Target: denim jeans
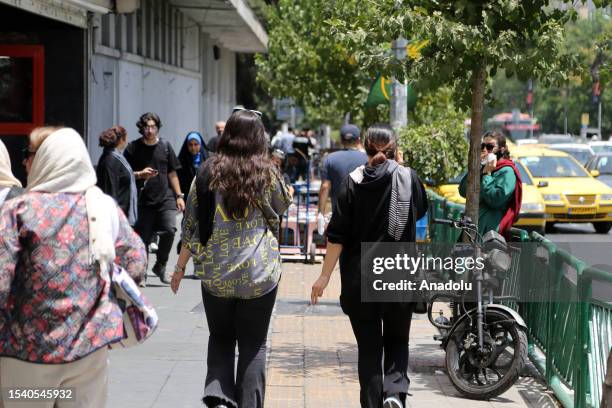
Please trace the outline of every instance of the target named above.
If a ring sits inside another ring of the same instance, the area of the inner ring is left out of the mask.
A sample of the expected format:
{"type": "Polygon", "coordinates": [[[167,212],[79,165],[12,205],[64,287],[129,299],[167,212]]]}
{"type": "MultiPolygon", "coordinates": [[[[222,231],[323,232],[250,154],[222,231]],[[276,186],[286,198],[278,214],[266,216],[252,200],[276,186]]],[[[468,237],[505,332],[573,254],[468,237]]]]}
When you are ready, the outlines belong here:
{"type": "Polygon", "coordinates": [[[277,288],[260,298],[249,299],[223,298],[210,295],[202,286],[202,296],[210,334],[208,346],[207,373],[203,400],[209,408],[223,403],[229,407],[240,408],[263,408],[265,392],[265,377],[266,339],[271,316],[276,297],[277,288]],[[236,344],[238,345],[238,361],[236,373],[234,373],[236,344]]]}

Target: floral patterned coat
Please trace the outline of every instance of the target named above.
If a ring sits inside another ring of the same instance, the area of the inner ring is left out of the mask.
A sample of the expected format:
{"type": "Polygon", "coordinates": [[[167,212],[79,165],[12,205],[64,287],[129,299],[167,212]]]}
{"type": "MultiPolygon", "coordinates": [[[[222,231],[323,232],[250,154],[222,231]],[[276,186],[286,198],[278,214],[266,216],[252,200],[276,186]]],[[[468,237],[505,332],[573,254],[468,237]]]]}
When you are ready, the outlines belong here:
{"type": "MultiPolygon", "coordinates": [[[[29,192],[5,203],[0,218],[0,356],[11,357],[30,362],[54,364],[75,361],[123,337],[122,313],[110,296],[109,284],[101,278],[99,268],[89,263],[89,234],[84,194],[29,192]]],[[[115,245],[117,257],[116,262],[124,267],[133,279],[140,280],[146,271],[146,253],[142,241],[131,228],[123,212],[118,209],[120,229],[115,245]]]]}

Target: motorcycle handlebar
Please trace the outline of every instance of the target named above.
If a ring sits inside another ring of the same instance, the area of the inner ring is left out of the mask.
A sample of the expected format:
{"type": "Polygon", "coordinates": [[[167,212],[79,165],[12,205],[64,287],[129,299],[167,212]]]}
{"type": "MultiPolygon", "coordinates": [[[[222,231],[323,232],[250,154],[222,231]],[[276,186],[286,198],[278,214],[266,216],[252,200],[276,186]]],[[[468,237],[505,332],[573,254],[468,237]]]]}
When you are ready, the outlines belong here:
{"type": "Polygon", "coordinates": [[[446,219],[434,219],[433,222],[439,224],[450,225],[454,225],[454,222],[452,220],[446,219]]]}
{"type": "Polygon", "coordinates": [[[467,229],[470,230],[475,228],[475,225],[469,221],[469,219],[467,219],[467,220],[462,218],[461,220],[441,219],[434,219],[433,222],[436,223],[440,224],[449,225],[455,228],[463,229],[467,229]]]}

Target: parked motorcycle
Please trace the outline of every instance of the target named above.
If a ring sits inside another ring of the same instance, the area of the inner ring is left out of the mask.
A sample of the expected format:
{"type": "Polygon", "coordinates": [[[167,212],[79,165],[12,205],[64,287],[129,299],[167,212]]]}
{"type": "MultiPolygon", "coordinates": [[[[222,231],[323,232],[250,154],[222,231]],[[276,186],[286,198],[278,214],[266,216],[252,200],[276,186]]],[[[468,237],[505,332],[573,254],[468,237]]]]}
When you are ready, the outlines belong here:
{"type": "Polygon", "coordinates": [[[446,352],[446,367],[452,383],[459,392],[468,398],[483,400],[498,396],[510,388],[516,381],[526,362],[528,349],[525,322],[515,310],[498,303],[503,300],[518,300],[511,297],[497,295],[504,282],[506,273],[510,270],[512,261],[507,243],[501,235],[493,231],[481,236],[469,217],[463,216],[460,221],[439,219],[434,220],[435,223],[445,224],[461,230],[469,239],[469,244],[456,244],[457,252],[470,252],[475,259],[481,257],[484,261],[484,269],[474,269],[470,276],[464,278],[473,282],[473,291],[468,298],[471,302],[466,302],[467,292],[453,293],[439,293],[428,299],[428,316],[430,321],[441,333],[433,337],[441,342],[446,352]],[[442,302],[449,302],[451,311],[450,320],[441,314],[435,320],[433,316],[433,303],[442,302]]]}

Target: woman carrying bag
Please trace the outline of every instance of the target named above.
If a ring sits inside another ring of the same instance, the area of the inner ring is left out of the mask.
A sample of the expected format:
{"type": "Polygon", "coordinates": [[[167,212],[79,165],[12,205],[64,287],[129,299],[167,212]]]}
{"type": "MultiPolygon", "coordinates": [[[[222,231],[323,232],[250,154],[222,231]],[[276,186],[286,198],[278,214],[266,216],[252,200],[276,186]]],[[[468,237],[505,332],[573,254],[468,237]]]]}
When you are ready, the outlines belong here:
{"type": "MultiPolygon", "coordinates": [[[[5,204],[0,219],[0,357],[0,386],[3,390],[34,388],[72,389],[72,400],[46,401],[48,406],[104,407],[107,393],[108,346],[124,338],[122,311],[111,294],[111,284],[99,267],[99,260],[114,261],[125,269],[134,280],[142,279],[147,264],[144,244],[131,228],[126,217],[111,197],[104,195],[96,186],[96,176],[86,148],[80,135],[71,128],[36,128],[31,134],[27,157],[25,163],[28,174],[27,192],[5,204]],[[108,218],[109,209],[116,211],[116,225],[107,227],[96,224],[108,218]]],[[[24,406],[19,400],[11,401],[5,398],[5,408],[24,406]]]]}
{"type": "Polygon", "coordinates": [[[257,112],[238,108],[230,117],[219,140],[216,154],[202,166],[191,188],[183,222],[182,246],[171,284],[172,290],[177,293],[188,259],[193,256],[195,275],[202,280],[202,296],[210,334],[207,357],[207,371],[203,401],[210,408],[255,408],[264,407],[266,338],[281,272],[281,263],[278,242],[279,218],[289,206],[291,199],[279,173],[270,159],[263,124],[257,112]],[[237,371],[234,375],[235,350],[237,344],[238,348],[237,371]]]}
{"type": "Polygon", "coordinates": [[[337,197],[337,204],[327,229],[327,250],[321,274],[312,287],[311,300],[314,306],[327,286],[331,275],[338,261],[340,261],[341,287],[340,303],[343,311],[349,318],[357,341],[361,407],[366,408],[403,408],[409,385],[407,373],[409,332],[413,307],[413,303],[365,303],[361,301],[361,242],[414,242],[416,234],[416,220],[424,216],[427,209],[427,200],[424,187],[414,171],[399,164],[396,135],[388,125],[378,124],[370,127],[367,131],[364,144],[368,158],[367,164],[356,169],[345,179],[337,197]]]}

